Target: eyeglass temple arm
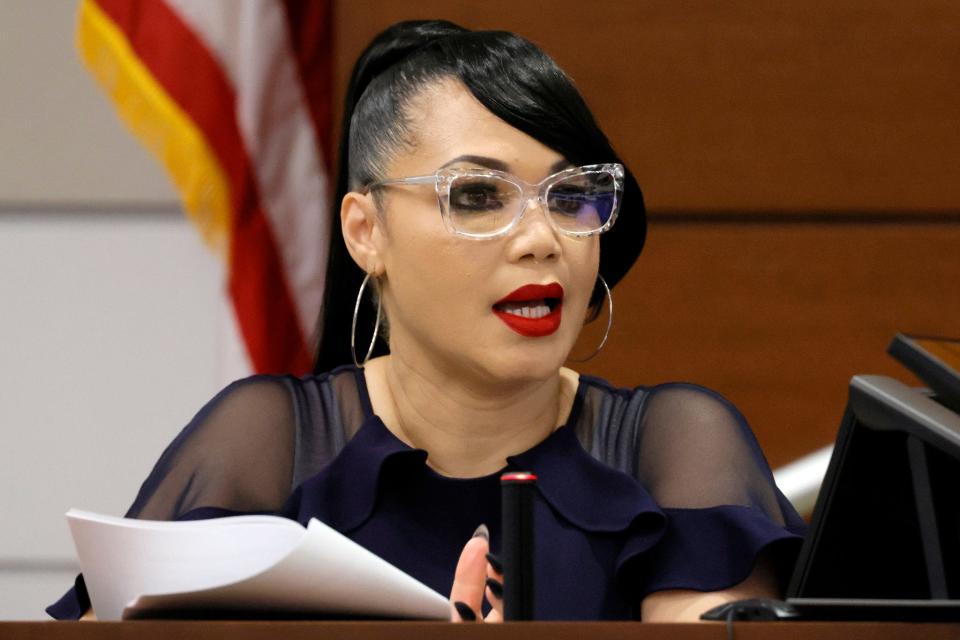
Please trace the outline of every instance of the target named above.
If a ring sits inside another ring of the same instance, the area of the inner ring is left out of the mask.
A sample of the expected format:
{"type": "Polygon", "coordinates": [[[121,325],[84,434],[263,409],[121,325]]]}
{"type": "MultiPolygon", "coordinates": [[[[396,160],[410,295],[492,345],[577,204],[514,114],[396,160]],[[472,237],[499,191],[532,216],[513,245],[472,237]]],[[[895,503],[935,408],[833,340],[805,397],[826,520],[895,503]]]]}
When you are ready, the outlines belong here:
{"type": "Polygon", "coordinates": [[[364,187],[364,191],[365,193],[376,187],[399,184],[435,184],[437,180],[437,175],[424,175],[422,176],[417,176],[382,180],[371,183],[364,187]]]}

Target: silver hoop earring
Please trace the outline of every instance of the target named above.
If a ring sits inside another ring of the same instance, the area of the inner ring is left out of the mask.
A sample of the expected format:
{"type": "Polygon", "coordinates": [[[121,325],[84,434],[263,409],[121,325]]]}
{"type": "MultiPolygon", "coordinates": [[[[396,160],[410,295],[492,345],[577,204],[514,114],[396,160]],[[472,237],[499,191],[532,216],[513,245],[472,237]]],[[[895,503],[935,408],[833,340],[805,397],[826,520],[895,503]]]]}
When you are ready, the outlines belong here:
{"type": "Polygon", "coordinates": [[[608,303],[608,319],[604,335],[598,347],[588,357],[581,359],[572,359],[568,358],[569,361],[574,362],[581,363],[589,361],[601,352],[605,345],[608,339],[612,325],[613,311],[613,303],[611,291],[602,275],[598,274],[598,279],[603,286],[608,303]]]}
{"type": "Polygon", "coordinates": [[[381,299],[377,295],[377,310],[376,321],[373,336],[365,356],[362,362],[358,362],[355,348],[356,330],[359,310],[363,294],[368,282],[371,278],[371,274],[367,273],[363,281],[359,290],[353,313],[350,342],[351,348],[351,353],[355,366],[362,368],[369,359],[373,351],[377,339],[381,318],[381,299]]]}

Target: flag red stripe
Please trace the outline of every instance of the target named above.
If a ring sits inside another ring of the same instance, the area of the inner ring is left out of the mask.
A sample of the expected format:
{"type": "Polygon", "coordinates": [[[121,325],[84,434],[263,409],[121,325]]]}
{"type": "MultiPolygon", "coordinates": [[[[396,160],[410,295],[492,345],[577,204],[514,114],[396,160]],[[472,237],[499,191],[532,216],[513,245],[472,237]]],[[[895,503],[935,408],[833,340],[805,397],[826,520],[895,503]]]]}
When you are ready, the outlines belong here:
{"type": "Polygon", "coordinates": [[[304,373],[310,370],[312,360],[301,332],[285,275],[269,223],[262,209],[256,185],[235,116],[235,95],[229,81],[207,48],[165,3],[146,0],[97,0],[98,4],[126,35],[133,49],[158,81],[202,131],[220,162],[230,186],[232,211],[230,264],[228,288],[253,367],[256,372],[285,372],[304,373]]]}
{"type": "Polygon", "coordinates": [[[257,373],[291,373],[302,375],[312,371],[312,357],[302,335],[286,282],[266,218],[257,209],[257,215],[244,216],[239,225],[235,223],[231,246],[232,257],[228,288],[237,311],[240,327],[257,373]]]}
{"type": "Polygon", "coordinates": [[[335,155],[332,137],[332,119],[333,71],[332,67],[333,47],[333,3],[297,0],[283,0],[282,3],[291,44],[314,127],[317,134],[319,147],[318,151],[324,160],[328,175],[331,175],[335,155]]]}

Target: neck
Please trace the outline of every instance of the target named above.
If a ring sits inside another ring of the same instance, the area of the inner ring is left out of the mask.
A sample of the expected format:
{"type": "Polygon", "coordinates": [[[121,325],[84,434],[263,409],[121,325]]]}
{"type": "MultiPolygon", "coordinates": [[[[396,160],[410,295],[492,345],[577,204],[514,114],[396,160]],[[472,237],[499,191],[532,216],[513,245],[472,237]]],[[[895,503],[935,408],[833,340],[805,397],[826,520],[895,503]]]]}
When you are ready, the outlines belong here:
{"type": "Polygon", "coordinates": [[[561,369],[547,379],[530,381],[508,386],[486,387],[477,383],[471,384],[456,376],[427,366],[417,366],[395,354],[369,362],[365,371],[374,411],[395,435],[410,446],[428,451],[428,464],[440,474],[456,477],[475,477],[494,473],[504,467],[508,456],[527,450],[545,439],[569,414],[576,388],[576,373],[561,369]]]}

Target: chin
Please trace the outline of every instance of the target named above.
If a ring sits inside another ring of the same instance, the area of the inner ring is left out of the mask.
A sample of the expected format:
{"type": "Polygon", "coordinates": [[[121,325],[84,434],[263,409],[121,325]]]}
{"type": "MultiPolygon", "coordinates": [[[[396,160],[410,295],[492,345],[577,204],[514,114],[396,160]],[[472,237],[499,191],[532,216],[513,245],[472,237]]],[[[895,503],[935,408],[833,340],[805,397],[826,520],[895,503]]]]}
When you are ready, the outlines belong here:
{"type": "Polygon", "coordinates": [[[534,344],[514,346],[500,350],[496,353],[491,349],[477,355],[482,367],[490,378],[497,381],[514,383],[527,381],[544,380],[555,375],[564,364],[567,353],[557,340],[550,344],[534,344]]]}

